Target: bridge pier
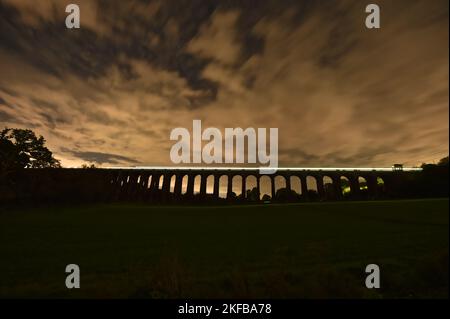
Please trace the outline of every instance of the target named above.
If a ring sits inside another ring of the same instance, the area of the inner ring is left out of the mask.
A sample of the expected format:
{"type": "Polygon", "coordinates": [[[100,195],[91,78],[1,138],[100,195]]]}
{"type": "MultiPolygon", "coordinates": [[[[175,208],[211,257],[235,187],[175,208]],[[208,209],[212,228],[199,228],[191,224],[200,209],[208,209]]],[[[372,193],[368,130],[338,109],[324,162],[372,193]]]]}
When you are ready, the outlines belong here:
{"type": "Polygon", "coordinates": [[[241,196],[242,200],[245,200],[246,198],[246,180],[247,176],[245,175],[241,175],[241,182],[242,180],[241,187],[242,187],[241,192],[241,196]]]}
{"type": "Polygon", "coordinates": [[[357,176],[349,176],[347,177],[348,179],[350,184],[351,198],[354,199],[360,199],[360,194],[359,177],[357,176]]]}
{"type": "Polygon", "coordinates": [[[164,174],[163,177],[163,181],[162,190],[164,195],[168,195],[166,194],[170,193],[170,188],[171,176],[168,174],[164,174]]]}
{"type": "Polygon", "coordinates": [[[370,176],[364,176],[365,180],[366,180],[368,189],[368,193],[369,199],[376,199],[378,196],[377,177],[372,175],[368,175],[370,176]]]}
{"type": "Polygon", "coordinates": [[[227,177],[227,194],[226,198],[229,199],[231,198],[232,194],[232,179],[234,177],[230,174],[228,174],[227,177]]]}
{"type": "Polygon", "coordinates": [[[175,183],[174,192],[175,198],[181,198],[182,188],[182,183],[183,175],[177,174],[175,183]]]}
{"type": "Polygon", "coordinates": [[[274,201],[275,197],[276,197],[275,178],[273,175],[270,175],[271,183],[271,201],[274,201]]]}
{"type": "Polygon", "coordinates": [[[291,191],[291,184],[290,175],[284,175],[284,177],[286,185],[286,189],[289,191],[291,191]]]}
{"type": "Polygon", "coordinates": [[[325,177],[321,175],[314,177],[316,178],[316,182],[317,188],[318,198],[320,201],[325,200],[325,191],[323,179],[325,177]]]}
{"type": "Polygon", "coordinates": [[[188,198],[192,198],[194,194],[194,187],[195,179],[195,175],[191,174],[189,174],[188,177],[188,182],[187,189],[186,193],[188,198]]]}
{"type": "Polygon", "coordinates": [[[220,180],[220,175],[216,174],[214,176],[214,187],[213,192],[214,198],[218,199],[220,196],[219,197],[220,180]]]}
{"type": "Polygon", "coordinates": [[[114,199],[116,200],[120,200],[123,193],[124,181],[125,179],[124,175],[125,175],[123,171],[120,171],[117,175],[116,182],[114,199]]]}
{"type": "Polygon", "coordinates": [[[150,201],[151,199],[152,193],[152,189],[153,181],[154,177],[152,172],[151,172],[147,175],[145,184],[146,184],[144,192],[143,200],[146,201],[150,201]]]}
{"type": "Polygon", "coordinates": [[[148,186],[148,182],[149,174],[147,173],[142,173],[141,176],[139,188],[139,192],[138,196],[140,201],[144,200],[147,192],[148,186]]]}
{"type": "Polygon", "coordinates": [[[260,180],[261,176],[256,176],[257,185],[256,186],[258,197],[258,201],[262,200],[261,199],[260,186],[260,180]]]}
{"type": "Polygon", "coordinates": [[[137,181],[138,175],[137,173],[132,173],[130,174],[127,198],[127,200],[133,200],[135,196],[137,190],[137,186],[138,180],[137,181]]]}
{"type": "Polygon", "coordinates": [[[341,177],[340,175],[336,176],[336,175],[332,177],[334,193],[335,195],[335,200],[340,200],[343,198],[342,194],[341,177]]]}
{"type": "Polygon", "coordinates": [[[301,183],[302,199],[305,201],[309,201],[309,197],[307,183],[307,176],[303,175],[301,175],[299,176],[301,183]]]}
{"type": "Polygon", "coordinates": [[[208,176],[204,174],[201,175],[200,193],[200,194],[202,198],[204,198],[206,194],[207,186],[207,178],[208,176]]]}

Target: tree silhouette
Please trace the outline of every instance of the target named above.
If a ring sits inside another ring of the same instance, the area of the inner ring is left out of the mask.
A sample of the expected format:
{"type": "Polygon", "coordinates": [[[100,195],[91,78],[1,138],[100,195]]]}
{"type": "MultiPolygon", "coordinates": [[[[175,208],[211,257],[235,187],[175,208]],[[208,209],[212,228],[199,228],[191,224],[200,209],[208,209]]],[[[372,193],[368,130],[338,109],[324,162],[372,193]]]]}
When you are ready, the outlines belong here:
{"type": "Polygon", "coordinates": [[[0,133],[0,170],[5,171],[23,168],[38,168],[61,167],[60,162],[54,158],[52,153],[45,145],[46,140],[41,136],[37,137],[33,131],[28,129],[17,129],[5,128],[0,133]]]}
{"type": "Polygon", "coordinates": [[[98,168],[94,165],[96,164],[87,164],[85,163],[81,165],[81,168],[84,169],[93,169],[98,168]]]}
{"type": "Polygon", "coordinates": [[[248,201],[257,202],[260,200],[260,193],[256,187],[255,187],[250,190],[247,190],[246,194],[246,198],[248,201]]]}
{"type": "Polygon", "coordinates": [[[448,156],[443,158],[438,162],[438,164],[436,165],[441,166],[449,166],[449,158],[448,156]]]}

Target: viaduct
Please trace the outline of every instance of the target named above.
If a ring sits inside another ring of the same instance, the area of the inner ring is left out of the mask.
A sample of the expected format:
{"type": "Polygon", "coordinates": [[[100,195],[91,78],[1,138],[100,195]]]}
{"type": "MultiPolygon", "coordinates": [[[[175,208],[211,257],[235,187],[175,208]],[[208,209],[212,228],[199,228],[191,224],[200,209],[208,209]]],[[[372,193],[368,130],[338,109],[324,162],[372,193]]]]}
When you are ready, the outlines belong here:
{"type": "MultiPolygon", "coordinates": [[[[67,168],[25,169],[14,179],[20,181],[14,184],[15,193],[9,198],[20,202],[89,201],[124,201],[165,202],[214,202],[259,201],[267,193],[266,200],[279,200],[278,191],[283,188],[285,197],[281,201],[301,201],[356,200],[387,198],[398,198],[408,187],[408,183],[421,168],[278,168],[276,173],[268,175],[256,168],[217,167],[115,167],[111,168],[73,169],[67,168]]],[[[10,188],[6,188],[3,193],[3,200],[8,200],[10,188]]]]}
{"type": "Polygon", "coordinates": [[[294,190],[303,201],[313,200],[311,195],[315,195],[314,200],[342,200],[344,196],[342,190],[343,183],[349,186],[348,199],[362,199],[363,192],[366,199],[375,199],[389,195],[391,190],[408,176],[422,169],[418,168],[278,168],[276,173],[268,175],[260,172],[259,168],[223,168],[219,167],[213,168],[182,167],[152,168],[138,167],[134,168],[110,168],[108,172],[117,199],[131,199],[138,198],[151,200],[153,196],[162,199],[175,199],[207,198],[212,200],[221,198],[232,199],[237,185],[240,189],[237,193],[244,200],[248,190],[249,179],[252,178],[256,193],[263,195],[261,191],[261,183],[270,184],[270,195],[272,199],[277,197],[276,179],[280,180],[286,190],[294,190]],[[224,188],[226,184],[226,194],[219,194],[220,187],[224,188]],[[300,188],[293,189],[292,184],[295,179],[300,188]],[[198,189],[194,193],[194,188],[198,189]]]}

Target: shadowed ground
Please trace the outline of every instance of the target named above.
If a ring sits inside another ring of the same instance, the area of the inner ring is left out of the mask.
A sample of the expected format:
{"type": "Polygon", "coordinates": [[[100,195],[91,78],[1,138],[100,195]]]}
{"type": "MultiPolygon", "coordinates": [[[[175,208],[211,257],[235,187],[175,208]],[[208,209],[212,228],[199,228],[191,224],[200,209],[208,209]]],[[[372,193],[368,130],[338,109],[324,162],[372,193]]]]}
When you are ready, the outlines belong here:
{"type": "Polygon", "coordinates": [[[137,298],[214,297],[338,298],[448,297],[448,254],[449,248],[448,199],[428,200],[322,203],[283,205],[230,206],[214,207],[164,207],[137,205],[104,205],[69,207],[3,209],[0,214],[0,297],[112,297],[137,298]],[[381,269],[381,289],[375,291],[365,288],[365,265],[377,263],[381,269]],[[81,289],[69,290],[65,288],[65,266],[72,262],[81,267],[81,289]]]}

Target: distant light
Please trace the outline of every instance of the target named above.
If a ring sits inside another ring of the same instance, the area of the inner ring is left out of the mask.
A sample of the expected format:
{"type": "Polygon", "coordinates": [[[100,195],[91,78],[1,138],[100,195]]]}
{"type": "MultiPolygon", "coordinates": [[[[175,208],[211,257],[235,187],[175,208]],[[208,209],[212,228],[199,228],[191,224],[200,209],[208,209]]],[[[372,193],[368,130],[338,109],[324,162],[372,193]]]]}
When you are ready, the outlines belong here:
{"type": "MultiPolygon", "coordinates": [[[[191,166],[187,167],[175,166],[133,166],[127,167],[122,166],[118,167],[100,167],[106,169],[148,170],[203,170],[207,171],[214,170],[247,171],[251,171],[268,169],[270,167],[224,167],[211,167],[191,166]]],[[[393,167],[280,167],[274,168],[278,171],[346,171],[394,171],[393,167]]],[[[402,171],[422,171],[422,168],[410,167],[403,167],[402,171]]]]}

